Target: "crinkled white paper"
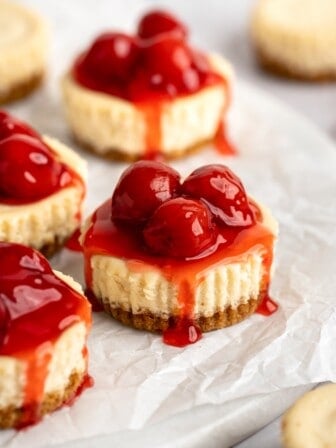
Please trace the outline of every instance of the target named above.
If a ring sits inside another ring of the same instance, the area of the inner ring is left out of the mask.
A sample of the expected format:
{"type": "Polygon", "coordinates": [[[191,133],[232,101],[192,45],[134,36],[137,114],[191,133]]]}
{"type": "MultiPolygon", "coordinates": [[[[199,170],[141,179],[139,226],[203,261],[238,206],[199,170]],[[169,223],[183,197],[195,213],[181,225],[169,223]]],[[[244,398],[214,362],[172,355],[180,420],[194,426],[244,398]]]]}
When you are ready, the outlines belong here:
{"type": "MultiPolygon", "coordinates": [[[[152,439],[162,446],[198,446],[190,435],[193,430],[201,437],[202,429],[212,435],[212,446],[227,446],[223,437],[218,435],[218,426],[227,433],[227,443],[246,433],[246,427],[252,428],[273,413],[287,389],[328,380],[336,381],[336,360],[334,353],[336,334],[336,279],[335,275],[336,225],[336,152],[331,142],[311,125],[252,86],[238,83],[233,112],[230,117],[230,132],[241,153],[237,158],[223,158],[210,148],[196,155],[172,164],[185,175],[202,164],[216,162],[229,164],[243,180],[250,194],[271,208],[280,225],[271,295],[280,305],[279,312],[267,318],[257,314],[233,327],[206,334],[197,344],[181,349],[164,345],[160,336],[134,330],[123,326],[103,313],[96,313],[90,339],[90,372],[95,380],[95,386],[85,392],[72,408],[64,408],[48,417],[40,424],[21,432],[5,431],[0,434],[0,442],[9,447],[36,447],[70,442],[69,446],[94,446],[105,434],[119,446],[137,440],[148,445],[152,439]],[[179,434],[178,442],[169,445],[169,434],[179,434]],[[135,436],[129,429],[141,429],[135,436]],[[236,415],[241,416],[241,428],[237,422],[236,415]],[[160,440],[160,427],[166,430],[160,440]],[[267,400],[267,393],[275,399],[267,400]]],[[[112,11],[111,1],[72,2],[44,2],[36,0],[28,3],[37,5],[49,18],[53,25],[54,38],[51,73],[45,87],[28,100],[14,105],[10,109],[39,129],[56,137],[78,149],[70,139],[61,109],[57,78],[73,55],[95,32],[108,24],[124,26],[142,7],[141,2],[126,1],[121,9],[112,11]]],[[[87,206],[87,214],[112,193],[115,183],[126,164],[114,164],[83,152],[89,163],[89,192],[87,206]]],[[[53,266],[83,282],[81,254],[65,250],[52,260],[53,266]]]]}

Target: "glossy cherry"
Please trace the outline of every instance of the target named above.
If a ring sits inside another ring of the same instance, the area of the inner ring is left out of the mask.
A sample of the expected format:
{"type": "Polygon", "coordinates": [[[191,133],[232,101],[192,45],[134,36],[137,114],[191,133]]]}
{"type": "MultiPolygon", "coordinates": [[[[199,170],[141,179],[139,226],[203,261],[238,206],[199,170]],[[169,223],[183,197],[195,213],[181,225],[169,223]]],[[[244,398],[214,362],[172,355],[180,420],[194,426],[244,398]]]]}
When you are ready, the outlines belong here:
{"type": "Polygon", "coordinates": [[[145,226],[143,233],[146,244],[152,252],[161,255],[170,256],[176,258],[185,258],[194,257],[202,253],[216,242],[217,234],[216,228],[212,221],[211,213],[205,204],[200,201],[179,197],[168,201],[161,205],[154,213],[145,226]]]}
{"type": "Polygon", "coordinates": [[[198,89],[200,84],[198,72],[193,66],[192,52],[186,44],[179,40],[172,38],[168,38],[162,40],[156,41],[146,46],[143,50],[143,57],[145,70],[149,78],[151,87],[157,90],[163,90],[169,94],[174,95],[178,92],[192,92],[198,89]]]}
{"type": "Polygon", "coordinates": [[[140,161],[135,163],[125,170],[120,179],[114,191],[112,198],[112,217],[116,222],[121,221],[133,225],[141,224],[148,219],[159,205],[177,195],[180,185],[180,175],[172,168],[163,163],[154,161],[140,161]]]}
{"type": "Polygon", "coordinates": [[[23,122],[10,115],[3,111],[0,111],[0,140],[4,139],[14,134],[21,134],[39,138],[39,134],[29,126],[23,122]]]}
{"type": "Polygon", "coordinates": [[[0,142],[0,195],[12,198],[30,200],[34,200],[49,195],[59,187],[65,186],[71,180],[64,169],[63,165],[56,160],[50,150],[41,140],[25,135],[16,134],[1,141],[0,142]]]}
{"type": "Polygon", "coordinates": [[[195,170],[184,182],[182,186],[182,190],[185,195],[201,199],[206,202],[217,221],[230,226],[246,227],[255,223],[255,217],[249,205],[245,189],[240,179],[225,165],[214,164],[205,166],[195,170]]]}
{"type": "Polygon", "coordinates": [[[47,260],[38,252],[19,244],[0,242],[0,255],[1,277],[3,282],[5,277],[10,278],[14,278],[17,274],[18,269],[27,269],[36,275],[38,273],[52,272],[50,266],[47,260]]]}
{"type": "Polygon", "coordinates": [[[138,49],[134,38],[126,34],[122,33],[106,32],[108,33],[101,34],[93,43],[82,59],[81,64],[84,69],[99,79],[112,82],[116,80],[123,82],[130,76],[132,68],[137,58],[138,53],[138,49]]]}
{"type": "Polygon", "coordinates": [[[167,12],[162,10],[153,10],[142,17],[138,25],[137,33],[140,38],[145,39],[149,39],[158,37],[161,38],[162,36],[167,34],[172,35],[176,38],[185,39],[188,33],[186,26],[175,17],[167,12]]]}

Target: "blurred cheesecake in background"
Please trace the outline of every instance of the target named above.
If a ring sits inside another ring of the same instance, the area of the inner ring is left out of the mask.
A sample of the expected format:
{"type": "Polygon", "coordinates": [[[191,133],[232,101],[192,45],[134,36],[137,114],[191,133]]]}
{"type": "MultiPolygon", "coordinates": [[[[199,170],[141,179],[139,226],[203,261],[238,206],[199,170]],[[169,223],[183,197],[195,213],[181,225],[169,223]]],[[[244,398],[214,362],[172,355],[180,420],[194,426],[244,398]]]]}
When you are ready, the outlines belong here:
{"type": "Polygon", "coordinates": [[[260,63],[264,68],[277,74],[311,81],[336,80],[336,0],[258,0],[252,18],[252,37],[258,59],[260,63]]]}
{"type": "Polygon", "coordinates": [[[134,35],[110,31],[102,34],[81,54],[76,58],[73,65],[63,79],[62,86],[66,115],[75,138],[84,146],[103,156],[132,160],[143,158],[152,158],[159,155],[169,158],[183,156],[189,151],[214,138],[221,127],[224,116],[230,101],[232,70],[230,64],[220,56],[202,53],[189,45],[187,27],[173,16],[163,11],[153,11],[143,16],[134,35]]]}
{"type": "Polygon", "coordinates": [[[12,101],[18,99],[27,95],[37,87],[43,78],[45,72],[47,45],[47,29],[44,20],[34,12],[16,3],[5,0],[0,0],[0,104],[12,101]]]}
{"type": "Polygon", "coordinates": [[[282,423],[282,438],[284,448],[332,448],[336,446],[336,384],[327,384],[306,393],[300,398],[296,402],[284,415],[282,423]]]}

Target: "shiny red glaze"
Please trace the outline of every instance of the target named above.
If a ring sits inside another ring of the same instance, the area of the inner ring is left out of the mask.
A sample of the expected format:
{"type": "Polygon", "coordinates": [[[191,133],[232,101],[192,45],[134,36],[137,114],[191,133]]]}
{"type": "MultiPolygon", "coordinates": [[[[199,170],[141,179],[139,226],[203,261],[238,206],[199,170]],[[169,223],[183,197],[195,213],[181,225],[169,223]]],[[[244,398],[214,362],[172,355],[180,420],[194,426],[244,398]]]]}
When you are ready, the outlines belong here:
{"type": "Polygon", "coordinates": [[[2,338],[0,342],[0,356],[14,356],[26,363],[26,384],[24,392],[23,414],[18,426],[22,427],[36,422],[39,418],[39,408],[43,395],[45,379],[48,373],[48,365],[52,356],[54,343],[64,330],[77,322],[82,321],[90,326],[91,316],[90,306],[85,298],[71,288],[56,276],[45,258],[35,250],[18,244],[0,242],[0,299],[1,309],[0,313],[2,338]],[[4,319],[3,309],[6,310],[4,319]]]}
{"type": "Polygon", "coordinates": [[[82,59],[82,65],[89,75],[104,82],[113,82],[113,80],[122,83],[130,77],[132,69],[136,61],[138,54],[138,50],[137,45],[133,37],[123,33],[110,32],[106,32],[97,37],[82,59]]]}
{"type": "Polygon", "coordinates": [[[182,40],[187,38],[188,31],[185,25],[181,22],[175,17],[167,12],[162,10],[153,10],[143,16],[140,21],[138,25],[137,34],[141,39],[162,38],[163,36],[168,34],[173,36],[182,40]]]}
{"type": "Polygon", "coordinates": [[[25,123],[12,116],[4,111],[0,111],[0,141],[14,134],[20,134],[27,135],[33,137],[39,138],[40,136],[38,133],[25,123]]]}
{"type": "Polygon", "coordinates": [[[198,342],[202,337],[202,333],[200,329],[196,326],[192,319],[185,317],[183,317],[171,326],[168,327],[163,333],[163,341],[168,345],[179,347],[183,347],[198,342]]]}
{"type": "Polygon", "coordinates": [[[78,229],[76,229],[70,237],[65,244],[65,247],[70,250],[76,252],[82,252],[82,247],[79,241],[79,239],[81,232],[79,227],[78,229]]]}
{"type": "Polygon", "coordinates": [[[216,227],[212,221],[212,216],[207,206],[200,201],[179,197],[165,202],[159,207],[156,210],[145,226],[143,233],[145,241],[152,253],[177,258],[187,258],[199,255],[215,243],[217,239],[217,231],[216,227]]]}
{"type": "Polygon", "coordinates": [[[225,123],[221,121],[219,125],[213,141],[214,146],[218,153],[227,156],[233,156],[238,154],[238,150],[237,149],[232,143],[228,137],[227,135],[225,123]]]}
{"type": "Polygon", "coordinates": [[[202,199],[207,204],[219,223],[225,224],[229,226],[246,227],[255,223],[255,217],[249,205],[245,189],[241,181],[226,165],[208,165],[195,170],[192,174],[187,177],[182,186],[183,193],[190,197],[202,199]]]}
{"type": "Polygon", "coordinates": [[[85,390],[94,386],[94,379],[88,374],[86,374],[81,384],[71,397],[69,397],[67,401],[62,405],[68,406],[72,406],[77,399],[85,390]]]}
{"type": "Polygon", "coordinates": [[[256,313],[266,316],[270,316],[278,310],[278,304],[271,299],[267,293],[263,299],[256,310],[256,313]]]}
{"type": "Polygon", "coordinates": [[[0,141],[0,196],[25,200],[35,200],[49,195],[59,189],[71,183],[71,176],[63,164],[57,161],[48,147],[39,139],[25,135],[16,134],[0,141]]]}
{"type": "Polygon", "coordinates": [[[140,161],[135,163],[125,170],[120,179],[114,191],[112,198],[112,217],[116,222],[127,223],[133,225],[143,224],[152,214],[159,205],[177,195],[180,187],[180,176],[175,170],[162,163],[154,161],[140,161]]]}

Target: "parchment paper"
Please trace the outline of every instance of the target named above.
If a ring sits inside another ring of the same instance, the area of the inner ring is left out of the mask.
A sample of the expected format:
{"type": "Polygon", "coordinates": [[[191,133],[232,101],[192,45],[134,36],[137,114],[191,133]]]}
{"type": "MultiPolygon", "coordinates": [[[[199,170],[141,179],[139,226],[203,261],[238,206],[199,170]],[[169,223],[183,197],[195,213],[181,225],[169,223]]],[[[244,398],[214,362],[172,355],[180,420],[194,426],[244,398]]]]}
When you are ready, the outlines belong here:
{"type": "MultiPolygon", "coordinates": [[[[93,446],[96,436],[124,434],[126,430],[138,430],[150,438],[150,427],[170,421],[180,435],[185,431],[185,444],[180,436],[179,445],[169,441],[168,424],[163,446],[187,446],[187,434],[193,427],[199,431],[203,411],[207,430],[211,414],[214,426],[219,422],[227,437],[221,438],[221,446],[226,446],[245,432],[247,422],[258,421],[258,413],[271,415],[276,403],[265,399],[269,393],[277,402],[288,389],[303,386],[300,392],[314,383],[336,379],[336,359],[334,355],[334,343],[336,335],[335,293],[336,209],[336,151],[331,142],[310,124],[251,86],[238,82],[233,110],[230,115],[230,132],[240,151],[239,158],[223,158],[210,148],[196,155],[172,164],[185,175],[203,163],[227,163],[242,178],[249,192],[272,209],[281,226],[275,261],[276,267],[270,293],[280,305],[280,311],[268,318],[256,315],[233,327],[206,334],[200,342],[182,349],[167,346],[162,343],[161,337],[125,327],[102,313],[96,313],[89,342],[90,354],[90,372],[95,380],[95,386],[85,392],[72,408],[65,408],[44,419],[39,425],[20,432],[8,431],[0,433],[0,443],[9,447],[34,447],[78,441],[76,446],[93,446]],[[236,423],[232,434],[232,418],[241,412],[242,417],[241,428],[236,423]],[[194,412],[197,429],[191,421],[194,412]],[[257,410],[262,402],[263,411],[257,410]]],[[[109,1],[85,2],[46,2],[36,0],[22,3],[34,5],[48,16],[55,32],[50,76],[45,86],[30,99],[10,107],[12,112],[25,119],[41,131],[52,135],[77,149],[89,162],[89,193],[87,203],[87,214],[109,195],[126,164],[114,164],[83,152],[71,141],[61,110],[57,78],[74,54],[95,30],[110,26],[127,24],[144,7],[142,3],[128,0],[112,14],[109,1]]],[[[52,260],[53,266],[83,282],[81,254],[64,250],[52,260]]]]}

